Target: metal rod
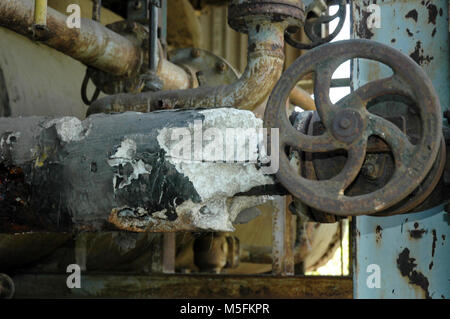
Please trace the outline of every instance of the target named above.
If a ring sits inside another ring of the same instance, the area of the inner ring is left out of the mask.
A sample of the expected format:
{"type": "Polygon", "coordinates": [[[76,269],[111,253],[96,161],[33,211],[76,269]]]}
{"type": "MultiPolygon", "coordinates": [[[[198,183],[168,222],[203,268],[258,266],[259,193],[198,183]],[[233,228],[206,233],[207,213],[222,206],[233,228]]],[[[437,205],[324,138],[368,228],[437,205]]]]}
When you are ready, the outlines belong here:
{"type": "Polygon", "coordinates": [[[92,19],[95,21],[100,21],[101,16],[101,12],[102,0],[94,0],[93,3],[92,19]]]}
{"type": "Polygon", "coordinates": [[[170,273],[174,273],[175,271],[175,265],[176,245],[176,241],[175,233],[164,233],[163,236],[163,266],[162,264],[163,269],[163,273],[169,274],[170,273]]]}
{"type": "Polygon", "coordinates": [[[157,0],[149,0],[149,70],[156,73],[157,68],[158,50],[158,7],[157,5],[159,1],[157,0]]]}
{"type": "Polygon", "coordinates": [[[47,26],[47,0],[35,0],[34,17],[34,27],[37,29],[45,29],[47,26]]]}
{"type": "Polygon", "coordinates": [[[83,289],[68,289],[66,284],[67,274],[20,274],[12,277],[16,287],[16,298],[85,298],[91,296],[99,298],[210,298],[345,298],[351,299],[353,290],[351,277],[313,276],[277,277],[258,275],[247,276],[231,275],[178,275],[154,274],[150,275],[98,274],[85,273],[81,277],[81,284],[83,289]]]}
{"type": "Polygon", "coordinates": [[[272,268],[273,275],[290,276],[294,275],[294,262],[292,242],[291,219],[291,213],[286,210],[286,197],[278,195],[274,202],[276,207],[272,220],[272,230],[273,236],[272,253],[273,257],[272,268]]]}

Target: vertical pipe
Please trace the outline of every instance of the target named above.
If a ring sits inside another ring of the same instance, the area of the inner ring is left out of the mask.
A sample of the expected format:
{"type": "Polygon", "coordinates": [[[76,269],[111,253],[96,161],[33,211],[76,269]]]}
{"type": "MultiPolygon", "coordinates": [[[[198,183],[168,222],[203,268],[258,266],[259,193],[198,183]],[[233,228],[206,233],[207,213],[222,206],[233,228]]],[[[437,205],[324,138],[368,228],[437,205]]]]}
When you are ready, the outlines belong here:
{"type": "MultiPolygon", "coordinates": [[[[450,230],[448,224],[448,215],[441,205],[423,212],[387,217],[356,216],[355,230],[356,236],[354,243],[355,256],[354,269],[354,297],[361,298],[450,298],[450,286],[447,282],[450,266],[449,244],[450,230]]],[[[431,80],[440,100],[442,107],[446,108],[449,102],[449,62],[448,5],[447,0],[425,1],[418,0],[402,1],[386,0],[382,2],[373,0],[354,0],[352,4],[352,33],[354,38],[364,38],[380,42],[392,46],[414,59],[425,71],[431,80]],[[379,14],[380,22],[379,27],[369,28],[368,20],[372,13],[379,14]]],[[[352,82],[356,88],[370,81],[385,77],[391,70],[369,61],[360,59],[353,62],[352,69],[352,82]]]]}
{"type": "Polygon", "coordinates": [[[163,236],[163,273],[174,273],[175,271],[175,266],[176,244],[176,234],[174,233],[164,233],[163,236]]]}
{"type": "Polygon", "coordinates": [[[149,71],[156,73],[157,69],[158,49],[158,12],[157,1],[153,0],[149,0],[149,58],[149,71]]]}
{"type": "Polygon", "coordinates": [[[45,29],[47,26],[47,0],[35,0],[34,21],[34,27],[37,29],[45,29]]]}
{"type": "Polygon", "coordinates": [[[100,21],[101,8],[102,4],[102,0],[94,0],[93,2],[92,19],[95,21],[100,21]]]}
{"type": "Polygon", "coordinates": [[[286,197],[277,195],[274,201],[275,206],[275,210],[273,214],[272,225],[273,240],[272,247],[272,271],[273,275],[290,276],[294,275],[294,263],[292,239],[291,218],[291,213],[286,210],[286,197]]]}

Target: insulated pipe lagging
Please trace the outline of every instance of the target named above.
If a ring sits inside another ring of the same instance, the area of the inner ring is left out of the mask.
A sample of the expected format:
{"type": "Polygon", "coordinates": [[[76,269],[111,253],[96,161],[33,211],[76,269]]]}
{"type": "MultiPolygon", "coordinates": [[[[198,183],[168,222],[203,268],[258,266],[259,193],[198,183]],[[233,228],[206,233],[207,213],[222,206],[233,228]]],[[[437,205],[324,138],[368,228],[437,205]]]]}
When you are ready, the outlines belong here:
{"type": "Polygon", "coordinates": [[[203,87],[194,89],[151,92],[135,94],[119,94],[103,98],[92,104],[89,108],[87,114],[132,111],[146,112],[166,108],[227,107],[234,107],[242,109],[252,110],[264,101],[268,96],[281,75],[284,62],[284,43],[283,34],[287,24],[283,22],[272,23],[265,20],[261,21],[258,20],[248,24],[248,63],[241,77],[235,82],[229,85],[214,87],[203,87]]]}

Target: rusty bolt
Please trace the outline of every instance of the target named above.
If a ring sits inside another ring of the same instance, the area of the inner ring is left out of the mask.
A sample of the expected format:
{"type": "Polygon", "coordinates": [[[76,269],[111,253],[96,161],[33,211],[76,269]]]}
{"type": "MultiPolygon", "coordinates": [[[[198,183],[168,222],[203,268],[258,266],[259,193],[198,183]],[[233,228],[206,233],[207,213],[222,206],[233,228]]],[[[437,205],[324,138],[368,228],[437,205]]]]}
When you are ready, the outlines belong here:
{"type": "Polygon", "coordinates": [[[191,52],[191,56],[194,58],[198,58],[200,55],[200,50],[198,49],[192,49],[191,52]]]}
{"type": "Polygon", "coordinates": [[[223,62],[219,62],[216,67],[217,67],[217,70],[221,73],[225,72],[227,68],[227,65],[223,62]]]}

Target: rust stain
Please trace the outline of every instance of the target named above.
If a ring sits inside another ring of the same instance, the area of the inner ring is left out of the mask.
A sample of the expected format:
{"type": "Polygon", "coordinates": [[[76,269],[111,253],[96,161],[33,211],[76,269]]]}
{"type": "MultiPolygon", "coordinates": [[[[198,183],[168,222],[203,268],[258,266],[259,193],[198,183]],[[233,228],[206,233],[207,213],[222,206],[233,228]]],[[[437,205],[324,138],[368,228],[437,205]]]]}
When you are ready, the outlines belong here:
{"type": "Polygon", "coordinates": [[[412,239],[417,239],[422,238],[423,234],[428,232],[426,231],[428,230],[422,229],[414,229],[416,230],[411,230],[410,229],[409,234],[412,239]]]}
{"type": "Polygon", "coordinates": [[[436,5],[429,3],[429,0],[427,3],[428,17],[428,21],[429,25],[431,23],[435,25],[436,25],[436,19],[438,12],[436,5]]]}
{"type": "Polygon", "coordinates": [[[434,257],[436,245],[437,239],[436,231],[434,228],[432,231],[433,238],[432,249],[432,257],[434,257]]]}
{"type": "Polygon", "coordinates": [[[434,58],[434,57],[427,55],[425,57],[424,52],[424,50],[423,50],[421,41],[417,41],[414,52],[411,53],[410,56],[417,64],[421,65],[425,63],[425,64],[429,64],[434,58]]]}
{"type": "Polygon", "coordinates": [[[376,243],[379,243],[381,241],[382,237],[382,232],[383,228],[379,225],[377,225],[376,228],[375,233],[376,231],[376,243]]]}
{"type": "Polygon", "coordinates": [[[418,15],[417,10],[414,9],[410,11],[405,15],[405,18],[411,18],[417,22],[418,20],[418,15]]]}
{"type": "Polygon", "coordinates": [[[359,38],[371,39],[374,35],[374,33],[367,27],[368,25],[367,21],[371,14],[370,12],[363,10],[357,5],[356,4],[356,8],[361,15],[360,21],[357,24],[356,32],[359,38]]]}
{"type": "Polygon", "coordinates": [[[418,286],[423,289],[426,299],[430,299],[431,297],[428,290],[429,286],[429,282],[427,278],[420,272],[414,269],[418,266],[415,262],[416,259],[410,257],[410,252],[408,248],[405,248],[399,255],[397,259],[397,266],[400,271],[401,275],[408,278],[410,284],[418,286]]]}
{"type": "Polygon", "coordinates": [[[434,37],[437,31],[437,30],[435,27],[432,32],[432,37],[434,37]]]}

